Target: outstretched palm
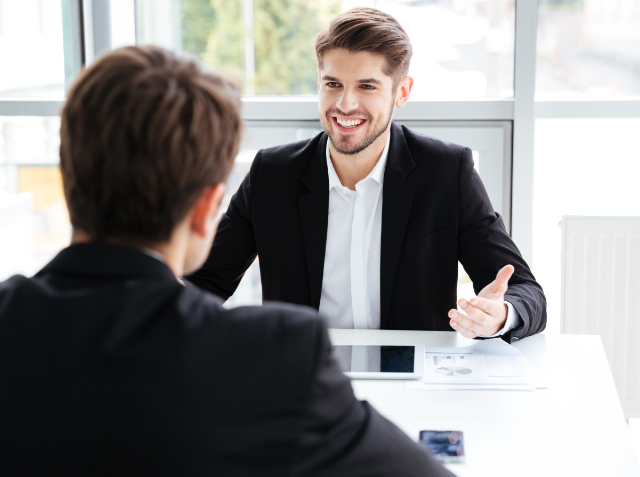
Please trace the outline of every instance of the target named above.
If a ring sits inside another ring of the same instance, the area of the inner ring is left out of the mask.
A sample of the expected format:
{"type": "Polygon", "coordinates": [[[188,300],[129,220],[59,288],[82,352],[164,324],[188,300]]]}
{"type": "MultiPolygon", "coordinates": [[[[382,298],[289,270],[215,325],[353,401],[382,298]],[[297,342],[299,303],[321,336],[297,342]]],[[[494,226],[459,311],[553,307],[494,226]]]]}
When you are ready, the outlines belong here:
{"type": "Polygon", "coordinates": [[[492,336],[503,328],[507,317],[507,307],[504,302],[504,296],[508,287],[508,282],[514,272],[514,266],[506,265],[497,274],[495,280],[483,288],[478,295],[470,300],[462,299],[458,300],[458,305],[462,308],[463,312],[451,309],[447,315],[451,318],[450,325],[461,334],[468,338],[474,338],[478,336],[492,336]]]}

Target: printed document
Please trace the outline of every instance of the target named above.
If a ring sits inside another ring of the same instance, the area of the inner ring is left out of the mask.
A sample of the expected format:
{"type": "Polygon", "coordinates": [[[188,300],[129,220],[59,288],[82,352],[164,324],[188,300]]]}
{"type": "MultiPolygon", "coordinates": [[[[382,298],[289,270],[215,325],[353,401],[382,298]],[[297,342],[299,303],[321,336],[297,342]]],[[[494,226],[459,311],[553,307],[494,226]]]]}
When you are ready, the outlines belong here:
{"type": "Polygon", "coordinates": [[[499,339],[482,340],[473,346],[456,348],[425,348],[425,373],[423,378],[419,380],[406,380],[406,387],[412,389],[432,390],[493,389],[528,390],[534,390],[531,368],[529,364],[518,349],[499,339]]]}

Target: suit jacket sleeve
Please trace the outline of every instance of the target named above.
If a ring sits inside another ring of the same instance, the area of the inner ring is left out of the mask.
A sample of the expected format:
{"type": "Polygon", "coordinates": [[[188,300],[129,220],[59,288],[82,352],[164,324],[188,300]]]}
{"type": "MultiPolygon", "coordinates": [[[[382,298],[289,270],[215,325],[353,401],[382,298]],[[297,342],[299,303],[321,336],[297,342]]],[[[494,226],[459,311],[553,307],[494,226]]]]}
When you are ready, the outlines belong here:
{"type": "Polygon", "coordinates": [[[253,162],[250,170],[231,200],[228,209],[222,216],[209,257],[202,268],[190,275],[184,277],[185,281],[215,294],[226,300],[234,293],[244,274],[257,256],[257,251],[252,222],[252,202],[262,151],[259,151],[253,162]]]}
{"type": "Polygon", "coordinates": [[[513,338],[521,338],[543,331],[546,325],[546,300],[542,288],[536,281],[530,269],[512,239],[507,233],[501,217],[493,210],[489,198],[478,174],[473,167],[472,151],[466,147],[462,152],[460,160],[458,189],[459,193],[459,259],[472,281],[476,294],[495,279],[497,273],[504,265],[511,264],[516,269],[510,280],[504,299],[510,302],[519,314],[520,322],[518,326],[503,336],[508,342],[513,338]]]}
{"type": "Polygon", "coordinates": [[[379,476],[420,476],[449,477],[453,475],[438,463],[426,449],[412,440],[403,432],[382,416],[366,402],[359,401],[355,398],[349,379],[340,371],[336,362],[330,355],[330,344],[326,329],[322,326],[318,352],[318,366],[311,383],[304,414],[300,420],[300,433],[297,452],[294,456],[291,476],[330,476],[341,475],[374,477],[379,476]]]}

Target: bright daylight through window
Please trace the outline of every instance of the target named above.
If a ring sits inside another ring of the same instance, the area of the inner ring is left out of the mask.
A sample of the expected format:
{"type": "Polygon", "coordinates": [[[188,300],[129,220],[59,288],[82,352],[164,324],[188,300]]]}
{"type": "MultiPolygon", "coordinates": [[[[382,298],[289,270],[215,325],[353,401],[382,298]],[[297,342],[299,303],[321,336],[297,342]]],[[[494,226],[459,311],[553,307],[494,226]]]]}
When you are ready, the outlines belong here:
{"type": "MultiPolygon", "coordinates": [[[[69,242],[70,230],[58,167],[58,156],[60,120],[58,116],[48,117],[0,116],[0,281],[15,273],[32,274],[69,242]]],[[[63,38],[64,20],[64,5],[69,2],[34,0],[16,1],[0,0],[0,64],[4,66],[0,78],[0,96],[15,99],[58,99],[64,96],[65,84],[69,72],[65,70],[65,51],[63,38]]]]}
{"type": "Polygon", "coordinates": [[[607,113],[609,117],[577,118],[570,108],[581,105],[580,100],[597,107],[600,101],[615,97],[619,107],[640,94],[640,1],[616,2],[608,0],[540,0],[539,5],[537,55],[536,98],[540,100],[568,100],[566,114],[536,120],[535,133],[533,250],[533,271],[543,286],[548,300],[549,332],[559,332],[561,315],[561,219],[565,215],[602,216],[640,216],[640,205],[636,178],[640,172],[640,153],[635,142],[640,125],[640,107],[635,117],[616,117],[616,110],[607,113]]]}
{"type": "Polygon", "coordinates": [[[46,1],[24,0],[18,1],[0,0],[0,62],[2,69],[0,76],[0,96],[41,97],[60,98],[64,93],[65,79],[65,69],[63,39],[63,13],[60,1],[46,1]]]}
{"type": "Polygon", "coordinates": [[[640,95],[640,1],[588,0],[539,0],[536,91],[539,98],[564,98],[634,96],[640,95]]]}
{"type": "Polygon", "coordinates": [[[563,215],[604,216],[640,216],[640,197],[638,193],[637,178],[640,174],[640,150],[634,145],[640,126],[640,118],[610,119],[538,119],[536,123],[533,244],[536,278],[543,284],[548,303],[548,332],[560,332],[561,280],[561,221],[563,215]]]}
{"type": "Polygon", "coordinates": [[[317,91],[316,63],[313,42],[316,33],[327,26],[332,17],[355,6],[375,7],[391,14],[401,23],[411,38],[414,49],[411,73],[417,81],[411,96],[414,100],[452,98],[513,97],[513,62],[515,19],[515,0],[457,0],[441,1],[419,0],[321,0],[314,2],[303,0],[274,1],[266,0],[181,0],[182,35],[172,34],[181,25],[163,0],[137,0],[139,41],[160,44],[178,50],[185,50],[199,55],[213,68],[227,70],[241,81],[244,95],[315,95],[317,91]],[[165,28],[157,28],[159,18],[165,28]]]}
{"type": "MultiPolygon", "coordinates": [[[[207,64],[236,78],[249,102],[269,96],[285,105],[300,97],[316,95],[316,69],[313,38],[334,16],[354,6],[373,6],[394,15],[407,31],[415,47],[411,70],[416,82],[410,102],[422,102],[420,108],[430,111],[442,100],[466,101],[464,108],[482,107],[472,123],[447,118],[439,123],[423,123],[436,138],[446,128],[452,133],[442,139],[470,146],[483,164],[481,173],[496,207],[503,209],[508,224],[512,198],[521,192],[510,187],[513,113],[482,115],[514,98],[515,0],[257,0],[110,0],[108,10],[109,48],[136,43],[151,43],[199,55],[207,64]],[[493,156],[507,165],[489,173],[486,166],[493,156]],[[477,136],[486,139],[489,130],[505,140],[477,141],[477,136]]],[[[536,121],[534,179],[533,216],[533,270],[549,296],[549,331],[559,330],[560,290],[560,221],[563,214],[639,214],[632,181],[640,161],[631,144],[638,126],[637,119],[574,119],[570,110],[567,116],[544,116],[536,121]],[[602,191],[597,197],[589,193],[597,186],[602,191]]],[[[616,98],[620,104],[640,93],[640,2],[600,0],[538,0],[536,100],[581,100],[616,98]]],[[[53,109],[23,116],[18,112],[0,113],[0,242],[0,280],[14,273],[33,274],[69,241],[69,226],[57,164],[59,119],[53,109]]],[[[33,100],[61,100],[76,71],[72,63],[74,32],[82,27],[71,11],[76,0],[0,0],[0,98],[29,106],[33,100]]],[[[311,137],[321,129],[313,116],[285,124],[288,117],[273,121],[267,116],[248,122],[243,148],[228,186],[231,193],[246,173],[257,149],[311,137]]],[[[240,303],[260,301],[260,277],[256,261],[233,300],[240,303]]],[[[85,28],[104,19],[97,10],[83,18],[85,28]]],[[[85,53],[91,62],[91,42],[96,47],[96,30],[86,38],[85,53]]],[[[469,295],[470,286],[461,270],[461,289],[469,295]]]]}

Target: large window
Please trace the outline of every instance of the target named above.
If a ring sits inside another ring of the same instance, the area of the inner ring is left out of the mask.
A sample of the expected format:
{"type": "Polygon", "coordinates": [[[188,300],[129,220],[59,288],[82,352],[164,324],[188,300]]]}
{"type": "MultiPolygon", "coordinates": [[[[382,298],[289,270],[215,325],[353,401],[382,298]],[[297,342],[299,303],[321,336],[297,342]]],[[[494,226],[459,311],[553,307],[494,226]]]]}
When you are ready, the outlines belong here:
{"type": "Polygon", "coordinates": [[[79,3],[72,0],[0,0],[0,62],[2,69],[0,76],[0,281],[15,273],[30,275],[39,269],[70,241],[70,227],[63,194],[58,162],[60,120],[58,114],[65,91],[79,71],[82,57],[78,33],[80,29],[79,3]]]}
{"type": "Polygon", "coordinates": [[[65,82],[65,66],[64,59],[62,9],[60,1],[36,0],[22,0],[18,1],[0,0],[0,63],[2,70],[0,77],[0,94],[4,96],[21,96],[58,97],[63,94],[65,82]]]}
{"type": "Polygon", "coordinates": [[[540,98],[561,97],[603,97],[640,95],[640,2],[635,0],[625,1],[603,0],[540,0],[537,56],[538,60],[536,90],[540,98]]]}
{"type": "Polygon", "coordinates": [[[195,53],[213,68],[227,70],[240,80],[245,95],[315,95],[317,90],[316,58],[313,45],[316,33],[327,27],[331,18],[355,6],[375,7],[391,14],[402,24],[412,40],[415,53],[410,73],[416,78],[413,99],[513,97],[513,64],[515,17],[515,0],[466,0],[432,1],[376,0],[365,1],[349,0],[208,0],[137,0],[139,40],[195,53]]]}
{"type": "MultiPolygon", "coordinates": [[[[258,149],[311,137],[322,130],[317,118],[317,78],[314,37],[336,15],[357,6],[375,7],[391,14],[402,24],[412,40],[414,52],[410,74],[415,78],[411,105],[396,114],[396,119],[423,133],[445,140],[467,145],[474,150],[474,158],[495,207],[503,216],[508,228],[511,220],[511,112],[501,104],[472,104],[461,114],[441,100],[454,99],[513,98],[514,81],[515,2],[511,0],[475,0],[435,1],[373,0],[369,1],[329,0],[310,2],[297,0],[136,0],[138,43],[153,43],[178,51],[187,51],[198,55],[212,68],[225,71],[241,84],[245,100],[245,117],[248,126],[240,155],[230,179],[225,205],[246,173],[258,149]],[[272,100],[262,101],[260,96],[272,96],[272,100]],[[292,99],[292,95],[309,97],[304,99],[292,99]],[[438,101],[436,110],[429,101],[438,101]]],[[[246,274],[230,304],[257,303],[261,296],[259,268],[257,261],[246,274]]],[[[468,277],[461,267],[458,293],[467,297],[474,294],[468,277]]]]}
{"type": "Polygon", "coordinates": [[[640,126],[640,1],[582,0],[540,0],[537,42],[535,150],[533,201],[533,256],[534,272],[544,287],[548,300],[549,332],[559,332],[561,321],[561,220],[563,215],[608,216],[640,216],[640,196],[637,191],[636,177],[640,171],[640,154],[634,142],[640,126]]]}
{"type": "MultiPolygon", "coordinates": [[[[559,331],[560,217],[567,214],[639,214],[633,182],[640,161],[631,144],[640,119],[640,1],[597,0],[325,0],[77,0],[0,0],[0,205],[0,254],[0,280],[12,273],[33,273],[70,239],[57,162],[59,115],[65,92],[84,64],[89,64],[103,51],[134,43],[154,43],[176,51],[196,53],[213,68],[224,69],[242,85],[247,134],[228,188],[235,190],[259,148],[310,137],[318,132],[314,36],[333,16],[354,6],[377,7],[395,16],[406,29],[415,47],[411,71],[416,81],[410,102],[394,118],[424,133],[470,146],[495,208],[501,212],[516,242],[549,296],[549,331],[559,331]]],[[[238,303],[260,299],[259,276],[254,266],[234,299],[238,303]]],[[[471,293],[461,269],[461,294],[471,293]]]]}
{"type": "Polygon", "coordinates": [[[31,275],[49,261],[58,251],[70,242],[70,228],[58,165],[60,117],[30,117],[14,116],[0,118],[0,245],[0,281],[15,273],[31,275]]]}
{"type": "Polygon", "coordinates": [[[544,287],[548,302],[548,332],[560,332],[561,288],[561,221],[563,215],[612,216],[640,216],[640,196],[637,179],[640,175],[640,150],[635,144],[640,125],[640,118],[624,119],[540,119],[536,121],[535,166],[533,259],[536,267],[536,275],[544,287]]]}

